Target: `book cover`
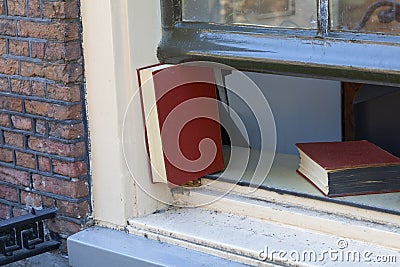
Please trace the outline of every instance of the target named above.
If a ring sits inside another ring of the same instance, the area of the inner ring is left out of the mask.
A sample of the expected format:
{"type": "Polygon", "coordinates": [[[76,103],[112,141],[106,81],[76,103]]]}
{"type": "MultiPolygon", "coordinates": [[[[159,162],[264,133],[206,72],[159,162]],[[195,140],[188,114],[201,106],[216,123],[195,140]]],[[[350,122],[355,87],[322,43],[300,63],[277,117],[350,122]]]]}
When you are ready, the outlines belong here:
{"type": "Polygon", "coordinates": [[[327,196],[340,196],[392,192],[400,191],[400,158],[395,156],[375,145],[365,140],[360,141],[300,143],[296,144],[300,154],[300,165],[297,171],[327,196]]]}
{"type": "Polygon", "coordinates": [[[167,183],[171,186],[181,185],[210,173],[221,171],[224,167],[222,152],[222,144],[214,73],[213,69],[203,67],[161,64],[139,69],[139,80],[143,107],[148,149],[150,159],[153,182],[162,182],[167,183]]]}

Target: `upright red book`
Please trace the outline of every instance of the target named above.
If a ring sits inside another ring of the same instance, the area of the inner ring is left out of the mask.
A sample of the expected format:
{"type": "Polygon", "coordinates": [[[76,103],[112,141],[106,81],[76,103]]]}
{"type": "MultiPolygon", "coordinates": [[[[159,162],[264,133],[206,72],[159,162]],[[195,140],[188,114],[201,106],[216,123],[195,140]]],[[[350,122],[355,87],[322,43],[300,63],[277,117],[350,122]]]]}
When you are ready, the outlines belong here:
{"type": "Polygon", "coordinates": [[[328,196],[341,196],[391,192],[400,191],[400,158],[393,155],[368,141],[363,140],[361,141],[333,142],[324,142],[300,143],[296,144],[300,154],[300,164],[298,172],[311,182],[322,192],[328,196]]]}
{"type": "Polygon", "coordinates": [[[211,173],[221,171],[224,167],[222,148],[221,131],[219,121],[218,107],[214,74],[213,69],[194,66],[162,64],[143,68],[138,70],[147,139],[147,145],[150,159],[152,178],[153,182],[160,182],[167,183],[171,186],[181,185],[211,173]]]}

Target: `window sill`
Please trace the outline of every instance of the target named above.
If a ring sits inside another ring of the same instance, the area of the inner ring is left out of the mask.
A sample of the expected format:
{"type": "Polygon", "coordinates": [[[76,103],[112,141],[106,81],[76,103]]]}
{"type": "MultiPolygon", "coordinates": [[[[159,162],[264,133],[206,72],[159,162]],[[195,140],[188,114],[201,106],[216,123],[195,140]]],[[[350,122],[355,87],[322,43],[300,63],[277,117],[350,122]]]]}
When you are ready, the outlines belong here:
{"type": "MultiPolygon", "coordinates": [[[[395,255],[399,259],[400,237],[399,225],[385,225],[374,222],[352,218],[348,217],[280,203],[272,203],[231,194],[207,206],[200,208],[173,208],[143,217],[131,219],[127,228],[130,233],[210,254],[246,264],[262,266],[262,264],[288,264],[285,258],[275,257],[271,263],[259,259],[260,252],[268,246],[269,253],[273,250],[296,251],[314,250],[317,254],[329,249],[338,250],[338,240],[345,240],[348,245],[348,249],[354,251],[370,251],[377,255],[395,255]]],[[[212,190],[202,189],[196,189],[175,194],[176,199],[182,203],[193,204],[197,201],[203,202],[215,194],[212,190]]],[[[299,265],[321,265],[323,262],[306,262],[299,265]]],[[[338,264],[327,259],[323,263],[329,266],[338,264]]]]}
{"type": "MultiPolygon", "coordinates": [[[[235,166],[241,166],[240,162],[232,162],[229,173],[231,177],[227,176],[223,172],[206,176],[210,179],[203,179],[203,183],[210,188],[226,192],[233,188],[233,192],[251,197],[273,201],[283,202],[288,198],[292,199],[293,204],[307,205],[307,201],[314,203],[310,207],[329,212],[337,212],[338,208],[335,204],[340,205],[340,211],[347,211],[343,214],[352,216],[355,214],[362,214],[365,210],[376,211],[380,213],[387,213],[400,216],[400,208],[398,204],[399,193],[372,194],[331,198],[326,197],[314,186],[296,172],[299,163],[299,159],[298,155],[281,154],[275,154],[274,161],[271,170],[264,169],[263,163],[257,166],[259,159],[259,151],[252,149],[248,152],[241,150],[246,150],[246,148],[234,147],[238,152],[244,155],[250,154],[249,161],[247,168],[243,175],[241,170],[235,168],[235,166]],[[249,190],[248,185],[256,168],[260,169],[259,173],[269,173],[259,188],[263,190],[258,190],[253,194],[249,194],[249,190]],[[332,205],[336,208],[333,210],[323,210],[326,205],[332,205]],[[233,187],[233,184],[239,179],[234,177],[242,177],[238,183],[239,186],[233,187]],[[346,208],[348,206],[353,208],[346,208]]],[[[226,146],[224,148],[224,158],[230,158],[229,153],[226,146]]]]}
{"type": "MultiPolygon", "coordinates": [[[[318,191],[307,183],[302,185],[303,193],[298,193],[276,189],[260,190],[250,193],[247,186],[234,185],[228,182],[203,178],[202,182],[203,186],[198,188],[176,188],[172,190],[174,203],[185,208],[169,208],[144,217],[129,219],[127,229],[130,233],[195,250],[250,265],[277,264],[288,264],[284,258],[274,258],[273,262],[266,262],[258,259],[261,250],[267,245],[269,249],[290,251],[294,249],[301,251],[312,250],[318,253],[330,249],[338,249],[337,244],[338,240],[345,240],[352,251],[371,251],[377,255],[399,255],[400,243],[400,228],[399,215],[386,212],[382,209],[376,208],[334,200],[312,194],[318,191]]],[[[297,186],[290,180],[291,174],[296,175],[297,156],[277,155],[279,164],[271,169],[270,176],[267,182],[279,187],[279,181],[286,181],[286,185],[297,186]]],[[[326,266],[338,264],[327,259],[326,266]]]]}
{"type": "MultiPolygon", "coordinates": [[[[337,200],[321,196],[318,190],[296,174],[298,159],[296,155],[282,155],[278,154],[268,177],[263,185],[264,189],[259,189],[250,194],[248,186],[235,185],[222,178],[215,180],[203,178],[201,188],[174,188],[172,191],[174,203],[185,208],[171,208],[143,217],[128,220],[128,232],[180,246],[247,264],[259,265],[258,255],[265,245],[274,250],[303,250],[323,251],[330,248],[337,249],[337,241],[343,239],[350,243],[348,249],[362,251],[368,250],[378,254],[391,255],[400,249],[400,223],[396,205],[392,203],[392,212],[384,208],[387,203],[379,199],[373,203],[368,203],[368,197],[376,198],[378,195],[365,196],[360,203],[353,199],[337,200]]],[[[248,170],[254,169],[254,157],[250,156],[248,170]]],[[[274,264],[286,264],[283,259],[275,259],[274,264]]],[[[243,176],[242,184],[246,183],[246,175],[243,176]]],[[[231,170],[230,175],[235,174],[236,170],[231,170]]],[[[389,195],[382,194],[383,199],[389,195]]],[[[327,266],[333,262],[326,262],[327,266]]]]}

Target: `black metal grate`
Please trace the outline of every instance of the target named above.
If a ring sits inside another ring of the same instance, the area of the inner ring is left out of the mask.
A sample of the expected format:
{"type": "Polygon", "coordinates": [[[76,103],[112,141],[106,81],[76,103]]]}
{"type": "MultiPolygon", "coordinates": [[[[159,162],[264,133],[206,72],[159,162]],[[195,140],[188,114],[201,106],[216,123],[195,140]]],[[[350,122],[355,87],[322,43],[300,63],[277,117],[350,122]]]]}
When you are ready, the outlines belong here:
{"type": "Polygon", "coordinates": [[[44,220],[55,217],[56,211],[55,209],[50,209],[36,210],[32,209],[32,213],[8,219],[0,222],[0,265],[6,264],[23,259],[49,251],[59,248],[60,242],[52,240],[47,240],[44,230],[44,220]]]}

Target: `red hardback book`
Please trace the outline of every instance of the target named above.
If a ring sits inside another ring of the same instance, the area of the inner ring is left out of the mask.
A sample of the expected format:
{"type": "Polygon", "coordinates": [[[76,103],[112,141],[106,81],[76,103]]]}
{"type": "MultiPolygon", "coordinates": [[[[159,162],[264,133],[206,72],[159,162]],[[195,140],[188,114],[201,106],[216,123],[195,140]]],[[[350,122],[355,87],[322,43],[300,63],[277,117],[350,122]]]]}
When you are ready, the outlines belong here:
{"type": "Polygon", "coordinates": [[[323,193],[328,196],[340,196],[391,192],[400,191],[400,158],[395,156],[375,145],[365,140],[359,141],[300,143],[296,144],[300,154],[300,165],[297,171],[316,186],[323,193]]]}
{"type": "Polygon", "coordinates": [[[167,183],[171,186],[181,185],[206,175],[223,170],[224,164],[222,153],[222,144],[215,81],[213,69],[195,66],[162,64],[143,68],[138,70],[147,139],[147,146],[150,158],[152,178],[153,182],[160,182],[167,183]]]}

